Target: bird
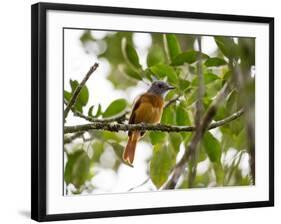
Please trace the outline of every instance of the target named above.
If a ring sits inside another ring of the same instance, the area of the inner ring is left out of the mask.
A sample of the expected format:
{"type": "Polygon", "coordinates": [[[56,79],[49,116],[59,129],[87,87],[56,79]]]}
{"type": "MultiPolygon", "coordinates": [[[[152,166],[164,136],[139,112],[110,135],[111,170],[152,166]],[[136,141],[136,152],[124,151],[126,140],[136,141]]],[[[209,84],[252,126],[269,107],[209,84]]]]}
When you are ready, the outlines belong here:
{"type": "MultiPolygon", "coordinates": [[[[141,123],[154,124],[160,123],[164,106],[164,98],[166,93],[170,90],[175,89],[175,87],[170,85],[164,81],[159,80],[153,81],[149,89],[144,93],[138,97],[135,101],[128,123],[131,124],[137,124],[141,123]]],[[[141,137],[145,134],[145,131],[128,131],[128,140],[127,144],[123,153],[123,161],[129,166],[133,167],[133,163],[135,155],[136,146],[141,137]]]]}

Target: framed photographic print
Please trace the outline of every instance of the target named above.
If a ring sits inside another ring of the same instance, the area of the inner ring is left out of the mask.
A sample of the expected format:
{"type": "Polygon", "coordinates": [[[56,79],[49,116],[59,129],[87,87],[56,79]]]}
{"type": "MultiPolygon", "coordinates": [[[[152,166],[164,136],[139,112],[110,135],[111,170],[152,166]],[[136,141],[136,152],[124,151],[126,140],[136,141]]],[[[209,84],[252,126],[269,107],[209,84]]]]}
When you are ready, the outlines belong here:
{"type": "Polygon", "coordinates": [[[38,221],[44,221],[166,213],[274,206],[274,18],[187,12],[46,3],[32,5],[32,218],[38,221]]]}

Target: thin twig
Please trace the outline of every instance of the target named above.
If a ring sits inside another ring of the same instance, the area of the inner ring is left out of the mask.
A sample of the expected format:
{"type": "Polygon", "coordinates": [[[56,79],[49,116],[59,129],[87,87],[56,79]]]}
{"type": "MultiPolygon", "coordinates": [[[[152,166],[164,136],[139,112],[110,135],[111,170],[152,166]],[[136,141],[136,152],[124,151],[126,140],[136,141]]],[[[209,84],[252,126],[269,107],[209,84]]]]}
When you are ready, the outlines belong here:
{"type": "Polygon", "coordinates": [[[73,93],[73,94],[67,106],[64,111],[64,118],[65,120],[67,116],[73,105],[75,105],[75,104],[80,93],[83,87],[93,72],[97,69],[98,65],[98,63],[95,63],[89,70],[81,82],[77,87],[73,93]]]}
{"type": "Polygon", "coordinates": [[[128,192],[132,191],[146,184],[150,179],[149,177],[140,184],[136,186],[129,189],[128,192]]]}
{"type": "MultiPolygon", "coordinates": [[[[144,131],[148,130],[152,131],[171,132],[192,132],[195,130],[195,126],[179,126],[160,124],[147,124],[143,123],[137,124],[122,124],[114,123],[98,122],[93,122],[93,123],[71,126],[65,126],[64,129],[64,133],[73,133],[82,131],[97,130],[105,130],[114,132],[125,131],[133,131],[137,130],[144,131]]],[[[244,112],[244,110],[242,109],[228,117],[225,118],[219,121],[217,121],[211,124],[208,123],[207,129],[213,129],[221,126],[236,119],[241,116],[244,112]]]]}
{"type": "Polygon", "coordinates": [[[178,95],[178,96],[170,100],[165,104],[164,108],[170,107],[169,106],[177,101],[178,101],[181,96],[182,95],[178,95]]]}

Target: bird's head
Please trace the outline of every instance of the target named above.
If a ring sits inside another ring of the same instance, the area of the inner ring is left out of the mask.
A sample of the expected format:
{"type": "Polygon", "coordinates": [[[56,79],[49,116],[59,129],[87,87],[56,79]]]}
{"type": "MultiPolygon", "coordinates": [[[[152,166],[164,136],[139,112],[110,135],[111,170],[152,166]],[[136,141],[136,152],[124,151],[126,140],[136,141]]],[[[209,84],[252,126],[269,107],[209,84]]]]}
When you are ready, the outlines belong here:
{"type": "Polygon", "coordinates": [[[151,93],[163,96],[164,94],[170,90],[174,89],[176,88],[163,81],[158,80],[153,82],[148,90],[149,93],[151,93]]]}

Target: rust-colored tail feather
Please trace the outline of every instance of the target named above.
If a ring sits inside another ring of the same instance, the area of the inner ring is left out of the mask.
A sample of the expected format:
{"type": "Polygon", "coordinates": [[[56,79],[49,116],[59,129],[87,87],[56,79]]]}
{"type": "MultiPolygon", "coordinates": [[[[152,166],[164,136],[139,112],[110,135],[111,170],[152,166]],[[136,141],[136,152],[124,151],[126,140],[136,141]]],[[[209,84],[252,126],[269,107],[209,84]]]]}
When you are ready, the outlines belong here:
{"type": "Polygon", "coordinates": [[[123,154],[123,159],[128,165],[132,166],[134,159],[135,152],[136,148],[136,145],[139,139],[140,134],[137,132],[135,133],[134,131],[129,137],[128,142],[123,154]]]}

